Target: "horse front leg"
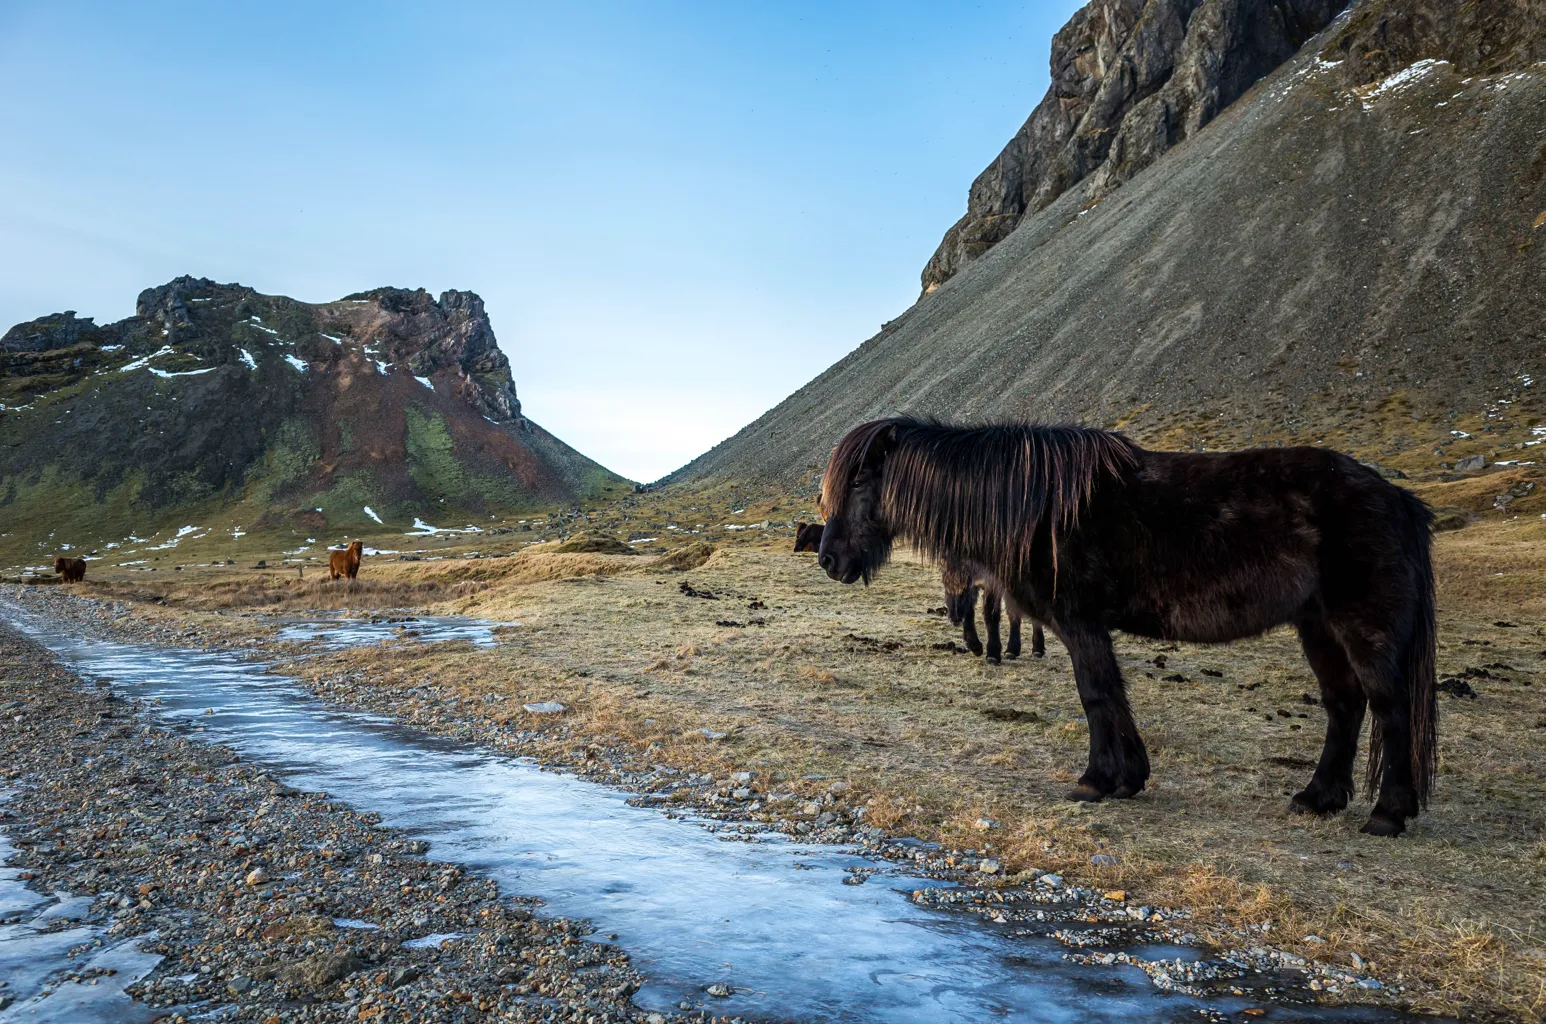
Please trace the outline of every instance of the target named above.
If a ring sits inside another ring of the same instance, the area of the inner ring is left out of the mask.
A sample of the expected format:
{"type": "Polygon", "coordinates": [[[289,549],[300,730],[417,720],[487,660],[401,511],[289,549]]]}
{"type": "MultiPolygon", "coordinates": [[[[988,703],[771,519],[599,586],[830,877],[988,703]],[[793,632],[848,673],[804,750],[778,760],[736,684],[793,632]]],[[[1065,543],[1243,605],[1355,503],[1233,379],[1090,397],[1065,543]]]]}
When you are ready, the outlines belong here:
{"type": "Polygon", "coordinates": [[[1090,732],[1090,748],[1087,768],[1067,798],[1074,801],[1095,802],[1107,797],[1130,798],[1142,791],[1151,772],[1146,749],[1132,715],[1125,691],[1125,683],[1116,660],[1109,634],[1104,629],[1084,627],[1064,628],[1061,635],[1071,657],[1076,682],[1090,732]]]}
{"type": "Polygon", "coordinates": [[[1033,657],[1041,658],[1045,656],[1045,644],[1044,629],[1040,622],[1033,622],[1032,641],[1032,650],[1031,652],[1033,657]]]}
{"type": "Polygon", "coordinates": [[[1009,632],[1009,638],[1005,650],[1006,656],[1012,659],[1018,658],[1022,651],[1021,636],[1021,630],[1022,618],[1020,614],[1011,612],[1009,616],[1010,627],[1009,632]]]}
{"type": "Polygon", "coordinates": [[[984,650],[976,626],[977,586],[973,584],[968,586],[960,592],[958,599],[959,617],[962,625],[963,637],[966,646],[974,656],[981,656],[984,650]]]}
{"type": "Polygon", "coordinates": [[[1002,660],[1002,651],[1000,635],[1002,604],[1002,599],[996,590],[985,590],[984,595],[984,620],[988,633],[988,640],[986,650],[986,660],[989,664],[1000,665],[1002,660]]]}

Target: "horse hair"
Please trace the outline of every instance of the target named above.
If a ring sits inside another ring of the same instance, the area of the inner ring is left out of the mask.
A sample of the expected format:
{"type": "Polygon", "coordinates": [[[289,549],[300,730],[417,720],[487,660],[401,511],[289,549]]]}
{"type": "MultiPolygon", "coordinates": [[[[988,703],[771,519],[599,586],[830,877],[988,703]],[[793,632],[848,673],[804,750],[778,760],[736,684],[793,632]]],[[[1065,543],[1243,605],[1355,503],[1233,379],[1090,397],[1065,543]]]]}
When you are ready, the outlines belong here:
{"type": "Polygon", "coordinates": [[[1043,523],[1050,529],[1055,560],[1058,534],[1073,528],[1097,483],[1131,468],[1137,462],[1132,444],[1120,435],[1082,427],[1021,424],[950,427],[933,420],[904,417],[873,421],[852,430],[836,448],[822,481],[821,511],[829,520],[844,513],[851,480],[873,458],[886,458],[881,497],[884,518],[910,524],[906,539],[923,555],[936,561],[966,555],[993,575],[1006,579],[1020,575],[1030,559],[1032,546],[1043,523]]]}

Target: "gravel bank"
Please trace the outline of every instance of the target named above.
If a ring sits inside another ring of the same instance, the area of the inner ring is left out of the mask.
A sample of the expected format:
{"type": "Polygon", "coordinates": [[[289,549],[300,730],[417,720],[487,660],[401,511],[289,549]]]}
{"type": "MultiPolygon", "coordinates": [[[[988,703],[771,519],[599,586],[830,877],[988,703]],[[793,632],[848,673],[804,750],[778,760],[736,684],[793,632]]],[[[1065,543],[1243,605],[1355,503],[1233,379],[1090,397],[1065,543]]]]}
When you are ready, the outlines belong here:
{"type": "Polygon", "coordinates": [[[621,951],[587,939],[591,929],[585,922],[541,918],[460,867],[423,858],[423,846],[320,794],[292,790],[222,747],[192,742],[144,720],[143,710],[83,682],[35,643],[0,625],[0,773],[12,795],[0,815],[24,878],[39,891],[91,896],[84,920],[102,926],[108,939],[148,936],[143,948],[165,957],[150,975],[128,989],[136,1001],[165,1009],[169,1019],[224,1004],[224,1020],[273,1022],[354,1020],[437,1021],[485,1020],[618,1022],[647,1019],[628,999],[642,981],[621,951]]]}

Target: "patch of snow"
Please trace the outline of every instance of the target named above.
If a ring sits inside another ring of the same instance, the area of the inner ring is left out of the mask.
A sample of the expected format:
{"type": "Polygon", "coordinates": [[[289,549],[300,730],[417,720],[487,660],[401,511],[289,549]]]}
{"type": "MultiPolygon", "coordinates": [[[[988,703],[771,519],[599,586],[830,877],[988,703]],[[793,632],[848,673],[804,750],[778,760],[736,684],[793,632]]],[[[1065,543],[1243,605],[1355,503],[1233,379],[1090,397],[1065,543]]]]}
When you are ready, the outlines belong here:
{"type": "Polygon", "coordinates": [[[170,354],[175,350],[169,345],[168,345],[151,354],[132,361],[119,368],[119,372],[127,372],[145,367],[153,359],[165,355],[170,354]]]}
{"type": "Polygon", "coordinates": [[[284,360],[299,372],[308,372],[309,366],[305,361],[287,353],[283,355],[284,360]]]}
{"type": "Polygon", "coordinates": [[[364,513],[379,524],[384,525],[379,517],[370,506],[364,506],[363,509],[364,513]]]}
{"type": "Polygon", "coordinates": [[[178,377],[197,375],[213,372],[214,367],[200,369],[191,371],[175,372],[162,371],[149,366],[149,372],[161,378],[167,379],[178,377]]]}
{"type": "Polygon", "coordinates": [[[390,375],[389,364],[384,364],[378,361],[376,365],[378,372],[382,375],[390,375]]]}
{"type": "Polygon", "coordinates": [[[257,370],[257,363],[255,359],[247,349],[239,349],[241,361],[253,370],[257,370]]]}
{"type": "Polygon", "coordinates": [[[283,554],[288,555],[298,555],[310,550],[309,546],[303,546],[293,551],[284,551],[283,554]]]}
{"type": "Polygon", "coordinates": [[[359,919],[343,918],[334,918],[333,923],[336,927],[348,929],[369,930],[379,930],[380,925],[359,919]]]}
{"type": "Polygon", "coordinates": [[[133,561],[129,561],[117,563],[120,566],[130,566],[144,564],[149,560],[135,560],[133,561]]]}
{"type": "Polygon", "coordinates": [[[640,538],[627,541],[631,544],[637,544],[650,543],[658,541],[658,538],[650,537],[652,538],[640,538]]]}
{"type": "Polygon", "coordinates": [[[1389,76],[1361,98],[1365,110],[1373,109],[1373,101],[1384,95],[1402,89],[1414,84],[1427,75],[1440,68],[1450,66],[1449,62],[1430,58],[1426,58],[1416,62],[1404,69],[1389,76]]]}
{"type": "Polygon", "coordinates": [[[433,384],[429,378],[421,376],[415,375],[415,379],[425,387],[433,391],[435,390],[433,384]]]}
{"type": "Polygon", "coordinates": [[[234,527],[232,531],[231,536],[235,539],[246,535],[247,532],[238,527],[234,527]]]}
{"type": "Polygon", "coordinates": [[[196,532],[200,528],[196,526],[184,526],[178,530],[176,537],[180,539],[192,533],[196,532]]]}
{"type": "Polygon", "coordinates": [[[100,351],[111,352],[115,352],[120,350],[125,346],[121,344],[114,344],[112,345],[104,345],[100,347],[100,351]]]}
{"type": "Polygon", "coordinates": [[[394,549],[377,549],[367,546],[362,549],[362,554],[369,556],[389,555],[400,554],[400,550],[394,549]]]}
{"type": "Polygon", "coordinates": [[[403,942],[401,947],[413,949],[426,949],[437,948],[444,943],[462,938],[463,934],[458,932],[450,933],[436,933],[403,942]]]}
{"type": "Polygon", "coordinates": [[[331,341],[337,344],[342,344],[342,338],[338,336],[334,336],[319,332],[319,336],[323,338],[331,341]]]}

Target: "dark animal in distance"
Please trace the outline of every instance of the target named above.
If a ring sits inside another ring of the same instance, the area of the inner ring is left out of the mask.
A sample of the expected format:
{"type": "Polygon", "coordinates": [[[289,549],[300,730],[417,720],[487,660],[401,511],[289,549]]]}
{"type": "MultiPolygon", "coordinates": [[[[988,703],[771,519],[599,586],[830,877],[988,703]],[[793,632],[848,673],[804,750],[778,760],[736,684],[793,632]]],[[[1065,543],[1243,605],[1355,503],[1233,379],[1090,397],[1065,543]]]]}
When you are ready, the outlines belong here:
{"type": "Polygon", "coordinates": [[[65,583],[79,582],[83,580],[86,572],[87,564],[85,560],[80,558],[68,558],[59,555],[55,560],[54,567],[56,572],[60,574],[65,583]]]}
{"type": "MultiPolygon", "coordinates": [[[[942,571],[942,584],[945,594],[945,608],[951,623],[963,629],[963,640],[971,654],[983,656],[985,649],[975,627],[977,595],[980,588],[984,593],[984,619],[989,635],[986,652],[989,663],[1000,664],[1002,653],[1013,659],[1021,653],[1021,616],[1016,610],[1010,609],[1010,633],[1007,648],[1000,648],[1001,597],[996,589],[982,586],[971,571],[963,567],[947,566],[942,571]]],[[[818,552],[823,534],[824,525],[796,522],[795,552],[818,552]]],[[[1044,632],[1040,623],[1033,623],[1032,656],[1043,657],[1045,652],[1044,632]]]]}
{"type": "Polygon", "coordinates": [[[1326,815],[1344,809],[1353,793],[1357,742],[1366,711],[1373,715],[1366,781],[1376,801],[1363,831],[1393,837],[1424,807],[1436,772],[1436,624],[1430,529],[1432,514],[1423,502],[1340,452],[1306,447],[1216,453],[1146,451],[1118,434],[1083,428],[1014,424],[962,428],[908,417],[856,426],[837,446],[824,475],[820,507],[827,518],[818,560],[831,578],[846,583],[872,579],[900,538],[938,562],[982,565],[1014,605],[1055,632],[1067,648],[1090,731],[1089,761],[1069,799],[1131,798],[1143,789],[1151,770],[1111,644],[1110,630],[1168,640],[1219,644],[1292,623],[1318,682],[1328,720],[1323,752],[1309,782],[1290,802],[1294,812],[1326,815]]]}
{"type": "Polygon", "coordinates": [[[818,551],[823,532],[823,524],[796,522],[794,524],[796,535],[794,549],[795,553],[806,552],[814,553],[818,551]]]}
{"type": "MultiPolygon", "coordinates": [[[[999,589],[965,567],[948,564],[940,570],[945,597],[945,609],[952,624],[962,627],[965,646],[975,655],[985,655],[989,664],[999,664],[1003,656],[1013,659],[1020,655],[1022,615],[1011,605],[1007,608],[1010,622],[1008,642],[1001,646],[1000,632],[1001,616],[1005,604],[999,589]],[[988,635],[986,648],[976,629],[976,606],[979,590],[983,597],[983,616],[988,635]]],[[[1032,655],[1039,658],[1045,656],[1045,642],[1043,628],[1039,622],[1033,622],[1032,637],[1032,655]]]]}
{"type": "Polygon", "coordinates": [[[334,581],[344,575],[350,580],[356,579],[361,561],[363,546],[361,541],[356,540],[343,549],[329,550],[329,580],[334,581]]]}

